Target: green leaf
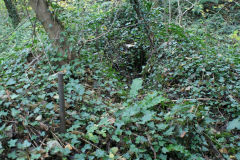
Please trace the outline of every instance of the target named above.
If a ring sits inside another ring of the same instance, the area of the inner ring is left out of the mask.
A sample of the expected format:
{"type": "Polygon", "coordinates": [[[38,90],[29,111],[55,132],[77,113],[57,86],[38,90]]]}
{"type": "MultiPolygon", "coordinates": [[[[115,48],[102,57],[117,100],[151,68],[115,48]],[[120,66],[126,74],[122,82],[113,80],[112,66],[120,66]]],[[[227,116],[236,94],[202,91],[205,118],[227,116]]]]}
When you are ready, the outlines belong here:
{"type": "Polygon", "coordinates": [[[79,95],[83,95],[85,91],[85,89],[83,85],[79,84],[74,87],[76,87],[76,91],[77,91],[79,95]]]}
{"type": "Polygon", "coordinates": [[[238,118],[237,118],[233,120],[228,123],[227,130],[231,130],[236,129],[240,130],[240,119],[238,118]]]}
{"type": "Polygon", "coordinates": [[[54,108],[54,104],[52,103],[48,103],[46,106],[47,109],[53,109],[54,108]]]}
{"type": "Polygon", "coordinates": [[[16,145],[16,143],[18,139],[12,139],[8,142],[8,146],[11,147],[15,147],[16,145]]]}
{"type": "Polygon", "coordinates": [[[142,87],[143,80],[139,78],[135,79],[134,78],[132,85],[131,84],[130,97],[132,98],[136,97],[138,95],[138,91],[143,88],[142,87]]]}
{"type": "Polygon", "coordinates": [[[4,150],[1,142],[0,143],[0,156],[2,154],[4,150]]]}
{"type": "Polygon", "coordinates": [[[95,154],[98,158],[103,157],[104,157],[105,153],[103,150],[99,149],[98,148],[95,152],[95,154]]]}
{"type": "Polygon", "coordinates": [[[1,111],[0,112],[0,118],[2,116],[6,116],[8,113],[9,112],[1,111]]]}
{"type": "Polygon", "coordinates": [[[75,154],[74,156],[74,160],[76,160],[85,159],[86,157],[86,155],[84,154],[75,154]]]}
{"type": "Polygon", "coordinates": [[[139,144],[140,143],[142,144],[148,141],[147,140],[144,136],[138,136],[136,139],[136,143],[139,144]]]}
{"type": "Polygon", "coordinates": [[[31,160],[38,159],[41,157],[41,154],[37,154],[33,153],[31,155],[31,160]]]}
{"type": "Polygon", "coordinates": [[[12,108],[11,111],[11,115],[14,117],[20,113],[20,111],[15,109],[16,108],[12,108]]]}
{"type": "Polygon", "coordinates": [[[118,151],[119,150],[118,147],[112,147],[110,150],[110,152],[114,154],[115,155],[118,151]]]}
{"type": "Polygon", "coordinates": [[[167,149],[170,151],[177,151],[182,153],[188,156],[189,154],[188,150],[186,150],[184,146],[175,144],[172,144],[168,145],[167,149]]]}
{"type": "Polygon", "coordinates": [[[166,101],[167,101],[167,99],[161,95],[157,95],[160,93],[156,92],[152,92],[154,93],[149,94],[145,97],[144,98],[141,102],[140,105],[142,108],[149,108],[155,106],[160,103],[166,101]]]}
{"type": "Polygon", "coordinates": [[[141,118],[141,122],[138,123],[143,124],[144,124],[148,121],[150,121],[155,114],[155,112],[145,111],[144,116],[141,118]]]}
{"type": "Polygon", "coordinates": [[[163,153],[166,153],[170,151],[165,147],[163,147],[162,150],[163,153]]]}
{"type": "Polygon", "coordinates": [[[173,131],[175,127],[173,127],[175,126],[171,127],[166,131],[163,133],[164,135],[168,136],[173,135],[174,132],[173,131]]]}
{"type": "Polygon", "coordinates": [[[10,99],[15,99],[20,95],[14,94],[13,93],[10,97],[12,98],[10,99]]]}
{"type": "Polygon", "coordinates": [[[8,154],[8,158],[14,159],[18,158],[17,157],[16,151],[14,151],[8,154]]]}
{"type": "Polygon", "coordinates": [[[121,140],[115,135],[113,135],[112,138],[114,141],[119,142],[121,140]]]}
{"type": "Polygon", "coordinates": [[[61,148],[61,152],[64,153],[62,154],[66,156],[70,154],[71,152],[69,148],[64,148],[62,150],[61,148]]]}
{"type": "Polygon", "coordinates": [[[87,135],[89,139],[90,140],[95,143],[99,143],[99,139],[98,136],[97,136],[92,133],[88,133],[87,135]]]}
{"type": "Polygon", "coordinates": [[[82,152],[86,152],[86,151],[91,149],[92,148],[90,144],[85,144],[83,148],[81,150],[82,152]]]}
{"type": "Polygon", "coordinates": [[[23,144],[22,145],[23,148],[26,148],[31,146],[31,143],[27,141],[29,140],[25,140],[23,144]]]}
{"type": "Polygon", "coordinates": [[[12,78],[11,78],[7,81],[6,85],[11,85],[16,84],[16,81],[12,78]]]}
{"type": "Polygon", "coordinates": [[[159,131],[161,131],[167,128],[169,126],[166,124],[161,124],[163,123],[159,124],[158,123],[157,127],[159,131]]]}
{"type": "Polygon", "coordinates": [[[234,156],[239,160],[240,158],[240,153],[238,153],[234,156]]]}

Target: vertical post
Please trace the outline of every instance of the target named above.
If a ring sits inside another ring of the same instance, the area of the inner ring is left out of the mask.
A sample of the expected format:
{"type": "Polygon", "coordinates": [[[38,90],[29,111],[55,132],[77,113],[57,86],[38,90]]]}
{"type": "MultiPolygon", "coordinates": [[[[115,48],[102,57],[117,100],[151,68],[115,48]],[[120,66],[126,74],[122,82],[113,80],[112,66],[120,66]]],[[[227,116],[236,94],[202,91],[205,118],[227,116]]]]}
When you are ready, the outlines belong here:
{"type": "Polygon", "coordinates": [[[58,74],[58,86],[59,98],[60,114],[60,132],[62,133],[66,132],[66,126],[65,128],[66,123],[65,116],[65,108],[64,93],[64,86],[63,79],[64,73],[60,72],[58,74]]]}

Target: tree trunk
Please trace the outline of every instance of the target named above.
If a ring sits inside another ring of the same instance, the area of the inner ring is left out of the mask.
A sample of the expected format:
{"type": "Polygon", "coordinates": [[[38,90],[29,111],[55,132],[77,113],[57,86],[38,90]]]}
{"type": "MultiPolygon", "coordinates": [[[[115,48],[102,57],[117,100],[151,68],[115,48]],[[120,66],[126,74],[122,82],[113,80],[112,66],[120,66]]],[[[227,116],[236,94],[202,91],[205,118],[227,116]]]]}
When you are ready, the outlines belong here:
{"type": "MultiPolygon", "coordinates": [[[[147,60],[146,65],[143,71],[142,70],[142,74],[145,78],[145,76],[148,72],[149,68],[151,68],[151,64],[154,59],[156,51],[155,40],[154,34],[151,30],[151,28],[144,16],[144,15],[141,10],[139,0],[130,0],[131,5],[132,5],[134,10],[135,10],[138,20],[140,20],[143,24],[146,31],[146,34],[148,38],[150,45],[150,54],[148,56],[147,60]]],[[[146,58],[145,55],[139,55],[141,56],[145,59],[146,58]]]]}
{"type": "Polygon", "coordinates": [[[13,0],[4,0],[5,5],[8,11],[9,17],[11,18],[13,26],[14,26],[15,29],[20,22],[20,19],[18,14],[17,11],[17,10],[13,2],[11,1],[13,0]]]}
{"type": "Polygon", "coordinates": [[[154,36],[152,32],[151,31],[150,27],[145,19],[143,14],[140,8],[140,5],[138,0],[130,0],[131,5],[132,3],[133,8],[135,11],[139,20],[143,22],[141,23],[144,23],[144,27],[146,31],[146,33],[150,43],[150,45],[151,51],[154,47],[154,36]]]}
{"type": "Polygon", "coordinates": [[[62,36],[61,35],[62,32],[64,32],[64,28],[60,22],[53,13],[50,12],[48,2],[45,0],[30,0],[29,3],[33,10],[35,11],[37,19],[40,21],[43,26],[49,37],[54,43],[55,46],[58,47],[60,53],[61,52],[63,55],[67,54],[69,60],[73,58],[72,57],[67,44],[67,38],[62,36]]]}

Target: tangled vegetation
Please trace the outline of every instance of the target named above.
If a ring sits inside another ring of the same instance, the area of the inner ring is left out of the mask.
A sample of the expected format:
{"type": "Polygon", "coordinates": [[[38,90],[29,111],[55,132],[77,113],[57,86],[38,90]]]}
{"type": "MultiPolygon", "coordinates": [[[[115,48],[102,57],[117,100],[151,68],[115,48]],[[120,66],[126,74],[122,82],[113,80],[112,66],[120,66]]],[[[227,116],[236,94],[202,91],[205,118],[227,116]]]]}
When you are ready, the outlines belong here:
{"type": "Polygon", "coordinates": [[[141,159],[148,160],[157,159],[204,160],[217,159],[240,160],[240,34],[240,2],[232,0],[166,0],[162,1],[152,0],[130,0],[94,1],[84,0],[50,1],[44,0],[35,6],[37,0],[21,1],[12,1],[16,8],[20,23],[11,17],[5,1],[0,1],[0,34],[1,38],[0,49],[0,158],[21,160],[30,159],[73,159],[80,160],[84,159],[119,160],[141,159]],[[61,133],[59,129],[60,123],[58,84],[58,72],[64,73],[66,118],[66,132],[61,133]],[[60,27],[56,37],[51,38],[51,26],[42,21],[37,8],[46,2],[48,8],[60,27]]]}

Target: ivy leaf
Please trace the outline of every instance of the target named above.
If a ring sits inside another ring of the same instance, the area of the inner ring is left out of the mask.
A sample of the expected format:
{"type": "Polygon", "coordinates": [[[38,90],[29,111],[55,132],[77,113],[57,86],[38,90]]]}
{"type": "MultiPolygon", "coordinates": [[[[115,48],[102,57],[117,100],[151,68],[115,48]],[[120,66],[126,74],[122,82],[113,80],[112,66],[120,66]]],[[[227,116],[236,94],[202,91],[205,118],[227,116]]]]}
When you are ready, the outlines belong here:
{"type": "Polygon", "coordinates": [[[164,135],[168,136],[173,135],[173,131],[175,127],[170,127],[168,130],[163,133],[164,135]]]}
{"type": "Polygon", "coordinates": [[[115,135],[113,135],[112,138],[114,141],[119,142],[121,140],[115,135]]]}
{"type": "Polygon", "coordinates": [[[170,151],[165,147],[163,147],[162,150],[163,153],[166,153],[170,151]]]}
{"type": "Polygon", "coordinates": [[[240,119],[238,118],[237,118],[233,120],[228,123],[227,130],[232,130],[236,128],[236,129],[240,130],[240,119]]]}
{"type": "Polygon", "coordinates": [[[10,97],[12,98],[10,99],[15,99],[20,95],[14,94],[13,93],[10,97]]]}
{"type": "Polygon", "coordinates": [[[48,103],[46,106],[46,108],[51,110],[52,109],[54,108],[54,104],[52,103],[48,103]]]}
{"type": "Polygon", "coordinates": [[[26,148],[31,146],[31,143],[26,140],[25,140],[22,145],[23,148],[26,148]]]}
{"type": "Polygon", "coordinates": [[[16,151],[14,151],[8,154],[8,158],[14,159],[18,158],[17,157],[16,151]]]}
{"type": "Polygon", "coordinates": [[[12,139],[8,142],[8,146],[11,147],[15,147],[16,145],[16,143],[18,139],[12,139]]]}
{"type": "Polygon", "coordinates": [[[12,78],[11,78],[7,81],[6,85],[11,85],[16,84],[16,81],[12,78]]]}
{"type": "Polygon", "coordinates": [[[4,150],[1,142],[0,143],[0,154],[2,154],[4,150]]]}
{"type": "Polygon", "coordinates": [[[84,154],[75,154],[74,156],[74,160],[83,159],[85,159],[86,155],[84,154]]]}
{"type": "Polygon", "coordinates": [[[138,95],[138,91],[143,88],[142,87],[143,80],[139,78],[135,79],[134,78],[132,85],[131,84],[130,97],[132,98],[136,97],[138,95]]]}
{"type": "Polygon", "coordinates": [[[83,148],[81,150],[82,152],[86,152],[86,150],[90,150],[92,148],[91,145],[87,144],[85,144],[83,148]]]}
{"type": "Polygon", "coordinates": [[[79,84],[80,85],[76,85],[76,89],[79,95],[83,95],[85,91],[85,89],[83,85],[79,84]]]}
{"type": "Polygon", "coordinates": [[[11,115],[14,117],[20,113],[20,111],[15,109],[16,108],[12,108],[11,111],[11,115]]]}
{"type": "Polygon", "coordinates": [[[36,154],[32,153],[31,156],[31,160],[38,159],[41,157],[41,154],[36,154]]]}
{"type": "Polygon", "coordinates": [[[88,135],[89,140],[90,140],[95,143],[99,143],[99,139],[98,136],[95,135],[91,133],[86,134],[88,135]]]}
{"type": "Polygon", "coordinates": [[[240,159],[240,153],[238,153],[234,156],[238,159],[240,159]]]}
{"type": "Polygon", "coordinates": [[[1,111],[0,112],[0,118],[2,116],[6,116],[8,113],[9,112],[1,111]]]}
{"type": "Polygon", "coordinates": [[[112,147],[110,150],[110,152],[114,154],[115,155],[118,151],[119,150],[118,147],[112,147]]]}
{"type": "Polygon", "coordinates": [[[161,131],[167,128],[169,126],[166,124],[160,123],[162,124],[158,124],[157,127],[159,131],[161,131]]]}
{"type": "Polygon", "coordinates": [[[103,150],[99,149],[97,149],[95,153],[95,154],[98,158],[103,157],[104,157],[105,153],[103,150]]]}
{"type": "Polygon", "coordinates": [[[140,143],[142,144],[148,141],[147,140],[144,136],[138,136],[136,139],[136,143],[139,144],[140,143]]]}

